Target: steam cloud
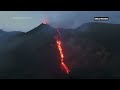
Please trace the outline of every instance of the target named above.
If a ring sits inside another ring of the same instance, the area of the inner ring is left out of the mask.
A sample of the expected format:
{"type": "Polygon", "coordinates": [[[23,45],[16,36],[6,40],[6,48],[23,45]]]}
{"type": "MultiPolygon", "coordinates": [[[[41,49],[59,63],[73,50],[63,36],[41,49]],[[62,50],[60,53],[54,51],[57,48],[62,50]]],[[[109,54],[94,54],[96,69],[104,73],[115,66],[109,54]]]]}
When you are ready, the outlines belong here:
{"type": "Polygon", "coordinates": [[[80,26],[82,24],[89,22],[94,22],[94,17],[109,17],[109,21],[105,21],[103,22],[112,23],[120,23],[120,19],[119,21],[120,15],[120,11],[0,11],[0,28],[7,31],[22,31],[26,32],[32,29],[40,24],[46,17],[48,18],[48,22],[51,26],[63,28],[76,28],[80,26]],[[14,17],[22,17],[20,18],[12,18],[14,17]],[[25,17],[29,17],[30,18],[25,18],[25,17]]]}

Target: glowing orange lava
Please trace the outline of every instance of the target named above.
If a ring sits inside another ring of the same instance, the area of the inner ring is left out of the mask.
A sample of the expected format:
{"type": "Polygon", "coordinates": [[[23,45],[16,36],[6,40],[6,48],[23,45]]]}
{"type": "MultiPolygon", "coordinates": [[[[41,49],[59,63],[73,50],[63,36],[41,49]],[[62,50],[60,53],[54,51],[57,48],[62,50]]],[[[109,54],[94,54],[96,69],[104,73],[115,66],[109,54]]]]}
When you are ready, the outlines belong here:
{"type": "Polygon", "coordinates": [[[64,56],[62,51],[61,42],[62,41],[58,40],[55,42],[57,43],[57,47],[58,47],[61,59],[61,65],[65,70],[65,71],[68,75],[70,71],[68,67],[65,65],[64,60],[64,56]]]}
{"type": "Polygon", "coordinates": [[[61,64],[64,68],[67,74],[69,74],[70,70],[68,68],[63,61],[62,63],[61,61],[61,64]]]}

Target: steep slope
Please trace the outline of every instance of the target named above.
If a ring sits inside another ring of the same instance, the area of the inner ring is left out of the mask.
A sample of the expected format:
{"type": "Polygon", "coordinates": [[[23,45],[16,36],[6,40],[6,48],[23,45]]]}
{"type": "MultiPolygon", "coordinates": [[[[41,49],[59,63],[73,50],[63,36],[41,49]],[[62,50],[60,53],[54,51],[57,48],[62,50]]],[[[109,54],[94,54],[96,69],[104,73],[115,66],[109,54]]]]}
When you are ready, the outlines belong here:
{"type": "Polygon", "coordinates": [[[120,78],[120,66],[119,68],[120,60],[120,40],[119,42],[120,36],[120,25],[118,24],[99,23],[97,23],[89,22],[91,23],[86,23],[81,26],[75,30],[74,29],[74,33],[69,36],[67,40],[65,50],[67,47],[66,53],[68,54],[67,59],[69,60],[69,64],[67,65],[71,65],[73,67],[72,70],[73,71],[72,73],[73,77],[80,78],[117,78],[115,77],[120,78]],[[75,63],[76,62],[78,63],[75,63]]]}
{"type": "Polygon", "coordinates": [[[32,30],[26,33],[20,37],[12,41],[11,46],[12,47],[11,51],[7,52],[7,55],[10,55],[10,57],[6,59],[8,60],[12,62],[13,62],[12,67],[8,68],[9,72],[6,71],[8,74],[9,75],[5,77],[12,78],[59,78],[64,77],[64,73],[62,71],[61,73],[60,64],[60,57],[56,46],[54,37],[56,34],[56,30],[50,26],[46,24],[42,24],[32,30]]]}
{"type": "MultiPolygon", "coordinates": [[[[91,23],[86,23],[76,29],[65,29],[59,28],[60,31],[62,36],[63,46],[63,52],[65,56],[65,62],[70,69],[71,71],[70,75],[67,75],[71,78],[120,78],[120,43],[119,38],[120,40],[120,25],[118,24],[99,23],[95,23],[89,22],[91,23]]],[[[0,73],[4,74],[0,74],[0,78],[46,78],[66,78],[66,75],[61,71],[60,66],[60,58],[55,41],[54,36],[57,34],[56,29],[47,24],[42,24],[26,33],[22,33],[22,34],[16,36],[10,40],[5,43],[1,44],[0,49],[0,73]]],[[[1,34],[5,32],[4,31],[0,30],[1,34]]]]}

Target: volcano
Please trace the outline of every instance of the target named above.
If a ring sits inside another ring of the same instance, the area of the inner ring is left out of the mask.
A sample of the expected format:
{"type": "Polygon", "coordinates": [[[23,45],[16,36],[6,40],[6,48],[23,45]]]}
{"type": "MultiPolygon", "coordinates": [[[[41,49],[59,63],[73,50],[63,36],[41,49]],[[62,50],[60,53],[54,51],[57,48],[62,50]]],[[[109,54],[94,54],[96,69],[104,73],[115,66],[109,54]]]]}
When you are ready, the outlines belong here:
{"type": "Polygon", "coordinates": [[[9,48],[5,50],[7,50],[1,58],[2,59],[3,59],[10,62],[8,66],[7,64],[7,69],[3,69],[4,72],[7,76],[4,75],[2,78],[46,78],[61,78],[66,77],[65,73],[61,71],[61,69],[60,65],[61,65],[59,52],[57,48],[56,42],[54,37],[57,33],[55,29],[49,25],[47,24],[43,24],[43,23],[28,32],[23,34],[20,36],[13,39],[12,40],[11,42],[5,45],[4,46],[5,49],[6,47],[9,48]]]}
{"type": "Polygon", "coordinates": [[[70,71],[69,75],[64,72],[61,69],[61,59],[60,52],[61,48],[60,46],[58,50],[59,42],[57,47],[55,36],[59,34],[58,33],[55,28],[54,28],[48,24],[43,23],[31,30],[25,33],[23,32],[6,32],[2,30],[0,30],[0,71],[0,78],[5,79],[3,78],[14,79],[47,79],[80,78],[119,78],[120,72],[119,62],[120,58],[119,52],[120,50],[120,40],[119,42],[120,34],[120,25],[118,24],[95,23],[87,23],[75,29],[65,29],[59,28],[59,32],[61,33],[61,37],[60,39],[62,43],[62,52],[64,55],[64,63],[65,63],[68,68],[69,66],[70,71]]]}

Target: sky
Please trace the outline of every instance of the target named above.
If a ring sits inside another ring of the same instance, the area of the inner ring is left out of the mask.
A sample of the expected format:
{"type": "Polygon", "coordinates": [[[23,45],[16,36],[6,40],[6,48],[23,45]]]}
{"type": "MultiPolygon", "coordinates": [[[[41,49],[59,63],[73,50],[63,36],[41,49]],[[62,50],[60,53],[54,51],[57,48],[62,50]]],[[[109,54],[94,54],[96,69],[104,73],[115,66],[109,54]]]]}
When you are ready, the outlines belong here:
{"type": "MultiPolygon", "coordinates": [[[[26,32],[31,30],[39,25],[45,20],[47,19],[48,20],[48,24],[49,24],[54,27],[65,28],[76,28],[85,23],[90,22],[95,22],[94,19],[94,17],[109,17],[109,20],[107,21],[101,21],[101,22],[117,24],[120,24],[120,11],[0,11],[0,29],[3,29],[5,31],[21,31],[26,32]]],[[[97,20],[96,22],[98,22],[97,20]]]]}

